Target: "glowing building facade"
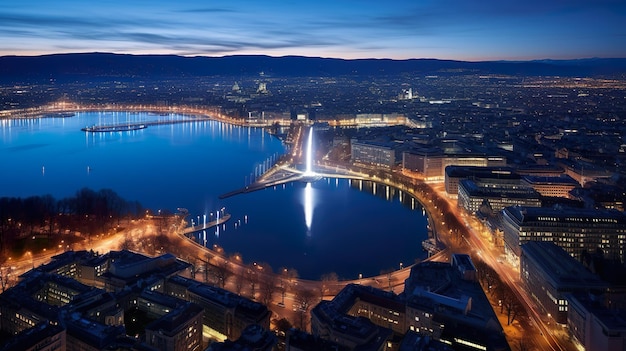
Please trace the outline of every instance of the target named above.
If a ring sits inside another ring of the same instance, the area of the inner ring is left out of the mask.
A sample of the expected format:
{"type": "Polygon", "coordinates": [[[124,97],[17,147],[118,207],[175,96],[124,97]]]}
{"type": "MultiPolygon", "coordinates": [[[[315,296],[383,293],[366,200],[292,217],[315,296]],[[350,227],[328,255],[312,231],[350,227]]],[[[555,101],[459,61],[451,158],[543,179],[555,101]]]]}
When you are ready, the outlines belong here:
{"type": "Polygon", "coordinates": [[[530,207],[515,206],[506,208],[501,212],[506,254],[515,261],[521,256],[521,245],[529,241],[547,241],[555,243],[576,258],[580,258],[583,252],[594,253],[598,250],[602,251],[606,259],[624,261],[626,246],[626,214],[613,210],[554,208],[530,207]]]}

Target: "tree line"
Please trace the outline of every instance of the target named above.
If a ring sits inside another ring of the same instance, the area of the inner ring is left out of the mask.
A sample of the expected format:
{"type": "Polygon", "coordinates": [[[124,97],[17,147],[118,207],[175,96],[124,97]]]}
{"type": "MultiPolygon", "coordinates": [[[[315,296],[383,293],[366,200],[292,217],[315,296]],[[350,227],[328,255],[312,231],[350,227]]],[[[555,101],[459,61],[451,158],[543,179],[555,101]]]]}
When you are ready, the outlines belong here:
{"type": "Polygon", "coordinates": [[[43,235],[52,236],[69,230],[73,232],[81,232],[87,235],[97,232],[103,232],[120,223],[121,218],[134,218],[143,214],[144,208],[137,202],[123,199],[111,189],[102,189],[97,191],[87,188],[79,189],[73,196],[57,199],[50,195],[23,197],[0,197],[0,252],[15,249],[11,246],[22,237],[29,235],[43,235]]]}

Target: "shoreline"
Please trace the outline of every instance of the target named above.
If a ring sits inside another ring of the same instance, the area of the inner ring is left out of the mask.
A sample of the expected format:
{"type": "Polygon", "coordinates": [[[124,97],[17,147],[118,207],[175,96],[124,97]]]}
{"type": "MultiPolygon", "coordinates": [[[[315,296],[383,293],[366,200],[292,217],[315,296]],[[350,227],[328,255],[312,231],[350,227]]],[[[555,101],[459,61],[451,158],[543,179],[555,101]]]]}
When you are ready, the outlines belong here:
{"type": "Polygon", "coordinates": [[[133,105],[119,105],[115,104],[99,105],[84,105],[73,103],[65,103],[55,103],[33,108],[0,111],[0,121],[5,120],[37,119],[44,118],[70,118],[74,117],[76,113],[85,112],[117,112],[140,113],[169,114],[176,114],[188,116],[194,118],[210,119],[233,125],[252,127],[269,127],[278,123],[282,126],[289,126],[292,120],[278,119],[270,119],[259,122],[258,120],[251,121],[240,118],[229,117],[221,113],[219,107],[208,107],[204,108],[192,107],[183,105],[179,106],[133,105]],[[71,116],[63,114],[74,114],[71,116]]]}

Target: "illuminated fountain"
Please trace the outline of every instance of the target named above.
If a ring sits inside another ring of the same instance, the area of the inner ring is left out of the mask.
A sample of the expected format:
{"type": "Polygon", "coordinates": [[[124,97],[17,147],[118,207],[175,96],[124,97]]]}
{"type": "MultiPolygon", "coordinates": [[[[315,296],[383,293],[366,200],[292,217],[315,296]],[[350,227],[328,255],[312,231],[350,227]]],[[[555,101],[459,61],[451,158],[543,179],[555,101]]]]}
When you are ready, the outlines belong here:
{"type": "Polygon", "coordinates": [[[305,173],[304,172],[305,177],[311,177],[315,176],[315,174],[312,169],[312,144],[313,134],[313,130],[311,127],[309,134],[309,136],[307,142],[306,156],[305,173]]]}
{"type": "Polygon", "coordinates": [[[307,182],[304,192],[304,206],[305,222],[307,229],[307,235],[310,236],[311,234],[311,228],[313,216],[314,198],[313,190],[311,182],[317,180],[317,176],[312,169],[312,148],[313,128],[311,128],[309,134],[307,142],[306,157],[306,166],[303,180],[307,182]]]}

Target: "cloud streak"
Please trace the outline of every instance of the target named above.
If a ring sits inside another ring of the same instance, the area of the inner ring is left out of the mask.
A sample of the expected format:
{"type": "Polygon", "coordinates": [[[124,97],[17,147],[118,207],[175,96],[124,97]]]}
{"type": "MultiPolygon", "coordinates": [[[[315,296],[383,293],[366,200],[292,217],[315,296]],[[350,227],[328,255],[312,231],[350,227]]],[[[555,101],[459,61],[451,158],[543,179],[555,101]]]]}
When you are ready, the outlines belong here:
{"type": "Polygon", "coordinates": [[[72,0],[58,0],[52,8],[48,2],[33,0],[36,6],[28,7],[19,0],[5,0],[0,6],[0,55],[27,52],[35,54],[56,52],[60,50],[134,52],[139,53],[143,50],[154,52],[201,55],[252,53],[276,55],[314,53],[324,56],[327,52],[340,53],[346,57],[390,57],[394,58],[427,57],[462,59],[490,55],[500,59],[515,59],[511,54],[542,58],[558,55],[598,56],[605,51],[626,58],[626,47],[615,42],[626,35],[626,2],[613,0],[585,1],[530,0],[525,2],[444,0],[419,2],[399,0],[388,6],[378,1],[335,1],[321,0],[315,3],[285,2],[275,0],[226,2],[214,0],[209,7],[202,1],[185,0],[175,3],[157,0],[143,2],[116,1],[80,3],[80,8],[72,0]],[[579,21],[585,21],[586,26],[580,25],[579,21]]]}

